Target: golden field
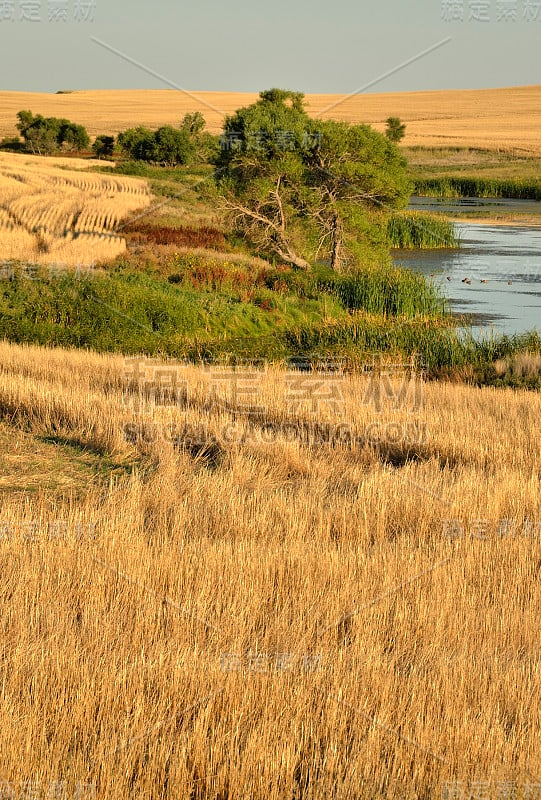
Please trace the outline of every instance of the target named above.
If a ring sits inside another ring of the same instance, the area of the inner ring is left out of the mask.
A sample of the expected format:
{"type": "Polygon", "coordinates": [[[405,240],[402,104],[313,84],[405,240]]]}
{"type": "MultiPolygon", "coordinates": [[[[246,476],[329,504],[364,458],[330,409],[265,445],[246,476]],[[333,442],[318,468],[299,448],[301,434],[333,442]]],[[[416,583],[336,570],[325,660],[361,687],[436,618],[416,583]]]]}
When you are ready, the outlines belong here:
{"type": "Polygon", "coordinates": [[[541,656],[538,644],[541,601],[541,455],[539,443],[540,394],[432,383],[423,386],[422,403],[371,402],[370,376],[327,374],[321,402],[288,403],[287,387],[300,376],[277,370],[233,375],[195,366],[176,368],[179,403],[151,400],[156,365],[140,364],[151,384],[135,381],[135,364],[120,357],[15,346],[0,344],[0,437],[5,441],[9,471],[0,484],[2,628],[1,695],[2,779],[18,787],[22,781],[65,782],[71,797],[76,783],[95,784],[95,798],[209,798],[255,800],[306,798],[435,798],[459,780],[464,790],[488,781],[484,796],[497,797],[501,786],[515,785],[520,800],[541,780],[541,656]],[[359,439],[321,435],[311,445],[301,437],[317,423],[340,427],[359,439]],[[255,387],[259,414],[246,408],[246,391],[255,387]],[[53,463],[59,475],[57,487],[48,486],[53,463]],[[26,492],[21,476],[33,473],[26,492]]]}
{"type": "MultiPolygon", "coordinates": [[[[501,89],[410,92],[378,94],[340,95],[307,95],[308,111],[316,117],[341,119],[357,123],[368,123],[383,131],[388,116],[399,116],[407,123],[406,146],[450,147],[455,146],[485,148],[532,155],[541,155],[539,132],[541,125],[541,85],[501,89]]],[[[133,90],[97,91],[77,91],[67,94],[46,94],[0,91],[0,137],[16,135],[16,113],[24,108],[48,116],[64,117],[86,126],[90,135],[115,134],[124,129],[138,125],[154,127],[164,124],[178,125],[184,114],[198,110],[204,114],[210,131],[216,133],[221,130],[224,116],[256,100],[256,94],[216,92],[191,92],[192,96],[176,90],[133,90]]]]}
{"type": "Polygon", "coordinates": [[[126,249],[126,241],[114,231],[120,221],[135,210],[149,207],[151,199],[146,182],[137,179],[80,172],[100,162],[72,159],[61,159],[0,153],[0,254],[2,258],[25,260],[34,263],[56,263],[89,265],[101,259],[113,258],[126,249]]]}

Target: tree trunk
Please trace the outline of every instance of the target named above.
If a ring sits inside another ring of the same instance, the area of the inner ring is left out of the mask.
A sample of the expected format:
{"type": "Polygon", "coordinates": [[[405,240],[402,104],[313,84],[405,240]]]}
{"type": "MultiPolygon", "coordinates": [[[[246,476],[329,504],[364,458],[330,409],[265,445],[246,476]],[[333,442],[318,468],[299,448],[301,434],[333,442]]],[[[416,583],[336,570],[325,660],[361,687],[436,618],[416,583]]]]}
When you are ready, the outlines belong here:
{"type": "Polygon", "coordinates": [[[342,260],[343,227],[342,222],[338,214],[335,212],[332,219],[331,232],[332,241],[331,262],[331,266],[333,270],[340,271],[342,260]]]}
{"type": "Polygon", "coordinates": [[[289,263],[299,268],[306,270],[310,268],[310,263],[296,255],[294,251],[292,251],[290,247],[287,247],[287,252],[281,247],[277,244],[275,244],[275,249],[278,255],[287,263],[289,263]]]}

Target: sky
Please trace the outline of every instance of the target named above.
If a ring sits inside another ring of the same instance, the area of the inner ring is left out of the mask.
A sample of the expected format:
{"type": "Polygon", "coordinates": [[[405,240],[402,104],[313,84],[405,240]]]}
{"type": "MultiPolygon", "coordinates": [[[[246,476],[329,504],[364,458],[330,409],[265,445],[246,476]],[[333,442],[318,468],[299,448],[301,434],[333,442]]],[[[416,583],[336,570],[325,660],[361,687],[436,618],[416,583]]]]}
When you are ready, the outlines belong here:
{"type": "Polygon", "coordinates": [[[332,0],[198,0],[194,4],[175,0],[0,0],[0,90],[51,92],[64,89],[103,89],[164,88],[173,85],[189,90],[252,91],[278,86],[308,93],[349,93],[371,84],[365,91],[379,92],[506,87],[541,83],[541,3],[533,0],[332,0]]]}

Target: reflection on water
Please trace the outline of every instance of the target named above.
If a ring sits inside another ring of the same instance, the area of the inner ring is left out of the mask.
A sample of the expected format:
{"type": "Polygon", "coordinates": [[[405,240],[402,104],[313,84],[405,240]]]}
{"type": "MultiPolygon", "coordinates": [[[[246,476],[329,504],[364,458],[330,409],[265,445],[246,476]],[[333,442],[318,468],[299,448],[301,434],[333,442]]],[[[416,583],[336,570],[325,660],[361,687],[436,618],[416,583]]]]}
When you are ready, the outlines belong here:
{"type": "MultiPolygon", "coordinates": [[[[541,228],[482,225],[460,222],[457,226],[463,245],[460,250],[416,251],[394,250],[394,262],[422,273],[439,286],[449,300],[452,310],[474,315],[474,325],[479,329],[489,329],[492,325],[498,332],[513,333],[536,329],[541,331],[541,228]]],[[[526,201],[500,201],[504,203],[530,203],[526,201]]]]}

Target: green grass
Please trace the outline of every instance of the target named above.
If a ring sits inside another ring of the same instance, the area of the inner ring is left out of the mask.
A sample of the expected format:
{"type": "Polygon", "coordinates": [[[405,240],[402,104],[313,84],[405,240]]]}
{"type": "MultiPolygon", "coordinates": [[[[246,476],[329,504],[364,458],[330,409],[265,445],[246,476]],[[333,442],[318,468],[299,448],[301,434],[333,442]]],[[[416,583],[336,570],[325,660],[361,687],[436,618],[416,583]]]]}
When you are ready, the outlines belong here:
{"type": "Polygon", "coordinates": [[[433,376],[460,369],[468,379],[491,382],[490,366],[494,361],[524,351],[541,352],[540,336],[495,337],[478,341],[457,329],[455,320],[444,312],[442,299],[421,276],[399,268],[384,268],[351,275],[339,275],[322,266],[309,273],[269,269],[253,274],[249,284],[238,265],[181,255],[171,265],[177,270],[168,276],[133,271],[120,263],[111,272],[78,278],[75,274],[52,278],[44,272],[31,281],[21,272],[12,280],[0,280],[0,337],[18,343],[23,342],[157,356],[234,362],[254,358],[280,361],[300,357],[315,360],[324,355],[345,357],[354,369],[377,352],[399,358],[419,355],[433,376]]]}
{"type": "Polygon", "coordinates": [[[460,240],[456,231],[454,224],[442,216],[423,212],[404,212],[393,214],[389,219],[387,229],[388,238],[393,248],[418,249],[455,248],[460,246],[460,240]]]}
{"type": "Polygon", "coordinates": [[[541,200],[541,181],[530,181],[506,180],[487,178],[452,176],[447,177],[416,179],[415,184],[415,191],[416,195],[450,198],[472,197],[483,198],[499,198],[541,200]]]}
{"type": "Polygon", "coordinates": [[[317,298],[324,294],[338,299],[344,308],[351,312],[358,310],[389,317],[396,315],[412,317],[422,314],[437,316],[445,314],[444,301],[434,286],[428,284],[423,276],[406,269],[386,265],[360,270],[354,273],[340,274],[319,264],[310,272],[280,271],[271,271],[264,276],[265,286],[274,287],[279,291],[290,291],[302,297],[317,298]]]}
{"type": "Polygon", "coordinates": [[[267,269],[250,273],[249,265],[190,255],[174,257],[167,268],[161,267],[163,274],[132,270],[121,261],[110,272],[81,277],[69,273],[55,278],[42,270],[36,279],[29,280],[22,270],[16,270],[14,280],[0,280],[0,337],[16,342],[29,342],[98,350],[198,358],[205,353],[215,352],[219,356],[230,351],[233,342],[238,342],[238,351],[254,357],[280,358],[298,353],[297,335],[299,331],[334,330],[339,344],[342,336],[340,325],[346,330],[359,311],[379,321],[382,328],[391,328],[395,315],[405,319],[431,315],[438,326],[443,318],[443,302],[435,290],[419,275],[394,267],[341,276],[322,266],[310,273],[267,269]]]}
{"type": "Polygon", "coordinates": [[[408,161],[417,193],[423,195],[455,198],[464,196],[527,199],[541,199],[541,158],[470,148],[439,148],[411,147],[402,149],[408,161]]]}
{"type": "Polygon", "coordinates": [[[0,335],[13,341],[90,348],[101,351],[144,352],[156,354],[180,355],[191,341],[227,336],[252,337],[271,335],[277,330],[310,322],[323,321],[329,314],[337,318],[348,314],[333,297],[322,300],[280,295],[261,288],[254,292],[252,300],[245,302],[233,294],[177,285],[144,273],[123,271],[80,278],[70,275],[50,279],[44,272],[39,279],[30,280],[22,276],[0,282],[0,335]]]}

